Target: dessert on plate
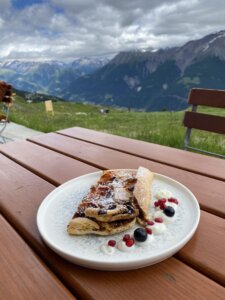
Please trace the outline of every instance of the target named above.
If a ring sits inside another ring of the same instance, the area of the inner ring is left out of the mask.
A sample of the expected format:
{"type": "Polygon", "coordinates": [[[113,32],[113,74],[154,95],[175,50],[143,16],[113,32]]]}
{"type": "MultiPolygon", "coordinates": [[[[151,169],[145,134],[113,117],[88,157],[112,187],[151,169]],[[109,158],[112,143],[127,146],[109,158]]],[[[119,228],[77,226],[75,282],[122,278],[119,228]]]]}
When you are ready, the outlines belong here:
{"type": "Polygon", "coordinates": [[[136,220],[141,224],[144,224],[148,218],[148,213],[151,196],[151,186],[153,179],[153,173],[149,170],[143,167],[139,167],[138,170],[123,169],[115,170],[109,170],[103,171],[103,173],[95,185],[91,186],[86,196],[82,200],[77,209],[73,217],[69,222],[67,230],[69,234],[76,235],[92,234],[101,235],[110,235],[124,231],[130,228],[135,224],[136,220]]]}

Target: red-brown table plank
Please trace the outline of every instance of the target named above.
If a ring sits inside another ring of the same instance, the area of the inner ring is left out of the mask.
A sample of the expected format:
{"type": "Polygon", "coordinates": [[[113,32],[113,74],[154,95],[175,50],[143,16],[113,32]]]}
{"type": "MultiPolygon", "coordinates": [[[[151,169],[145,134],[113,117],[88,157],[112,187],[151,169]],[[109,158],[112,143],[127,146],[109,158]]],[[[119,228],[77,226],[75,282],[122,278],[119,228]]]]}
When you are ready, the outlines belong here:
{"type": "Polygon", "coordinates": [[[43,178],[54,184],[58,185],[72,178],[92,172],[98,171],[99,169],[93,167],[83,163],[79,161],[65,156],[61,154],[39,146],[32,143],[28,143],[24,141],[16,141],[18,142],[5,144],[0,147],[0,152],[4,153],[4,154],[14,158],[14,160],[20,163],[24,161],[31,171],[35,171],[35,173],[39,175],[43,178]],[[63,172],[64,169],[67,172],[63,172]]]}
{"type": "Polygon", "coordinates": [[[225,286],[225,220],[223,219],[203,211],[201,211],[201,218],[199,226],[194,236],[189,243],[178,252],[176,256],[178,258],[192,266],[194,268],[206,274],[210,274],[210,277],[216,280],[225,286]]]}
{"type": "MultiPolygon", "coordinates": [[[[41,145],[47,147],[64,154],[78,159],[101,168],[109,169],[114,168],[136,168],[141,165],[150,169],[154,172],[168,176],[186,185],[197,197],[202,209],[222,217],[225,217],[225,203],[224,198],[225,182],[204,176],[179,169],[169,166],[131,155],[85,142],[53,133],[42,135],[33,138],[32,141],[41,145]]],[[[24,154],[18,153],[18,155],[13,147],[9,144],[4,148],[4,153],[8,153],[15,157],[21,156],[24,154]]],[[[25,163],[25,157],[23,157],[23,163],[25,163]]]]}
{"type": "MultiPolygon", "coordinates": [[[[5,175],[1,183],[2,195],[5,196],[1,200],[4,213],[11,222],[32,245],[48,262],[54,270],[60,274],[68,284],[74,288],[79,290],[79,295],[86,295],[86,293],[90,293],[96,296],[98,292],[95,288],[95,279],[91,277],[96,277],[100,276],[99,279],[102,284],[107,284],[109,290],[116,288],[120,285],[120,280],[123,281],[121,288],[126,289],[127,286],[128,291],[123,293],[126,297],[131,296],[128,287],[133,277],[138,275],[140,277],[135,286],[137,288],[138,282],[146,281],[145,289],[150,288],[159,293],[157,287],[153,284],[156,273],[161,276],[162,284],[167,284],[167,273],[172,274],[172,277],[176,278],[176,272],[173,270],[179,270],[178,279],[183,267],[183,281],[186,275],[188,280],[193,276],[200,280],[199,274],[196,272],[191,275],[189,274],[189,268],[180,264],[177,260],[172,259],[172,266],[170,265],[171,259],[160,264],[160,266],[165,266],[165,270],[162,268],[159,274],[155,270],[159,270],[158,266],[146,268],[141,270],[129,272],[109,272],[85,271],[85,269],[74,266],[61,260],[54,254],[44,246],[38,234],[35,222],[37,209],[39,204],[46,194],[52,189],[51,185],[21,167],[3,156],[0,156],[0,163],[2,167],[2,171],[5,175]],[[14,181],[10,181],[9,178],[15,178],[15,174],[20,174],[14,181]],[[19,190],[19,193],[15,199],[15,191],[19,190]],[[86,290],[79,285],[88,286],[86,290]],[[120,274],[115,276],[111,274],[120,274]]],[[[197,264],[197,260],[200,259],[197,268],[220,282],[224,279],[224,270],[221,264],[221,257],[224,258],[224,240],[217,251],[217,246],[220,241],[211,245],[204,241],[208,226],[212,226],[212,232],[217,231],[209,218],[206,218],[204,225],[199,227],[198,233],[199,238],[194,243],[192,254],[192,247],[189,248],[188,257],[193,256],[193,264],[197,264]],[[211,259],[214,255],[216,259],[211,259]],[[210,270],[214,270],[212,274],[210,270]],[[205,232],[199,232],[200,230],[205,232]]],[[[181,258],[186,256],[185,251],[179,255],[181,258]]],[[[218,236],[219,240],[222,232],[218,231],[218,236]]],[[[135,291],[132,290],[136,296],[139,289],[135,291]]],[[[180,285],[181,281],[179,279],[176,284],[180,285]]],[[[186,289],[186,283],[184,288],[181,283],[182,288],[186,289]]],[[[175,290],[171,293],[175,296],[175,290]]],[[[187,284],[193,285],[192,282],[187,284]]]]}
{"type": "Polygon", "coordinates": [[[0,299],[16,299],[18,300],[31,299],[35,300],[51,298],[56,300],[57,299],[61,300],[66,299],[75,299],[72,295],[34,253],[0,214],[0,225],[1,229],[0,234],[0,263],[1,267],[0,288],[0,299]]]}
{"type": "Polygon", "coordinates": [[[189,152],[165,146],[132,139],[104,133],[95,131],[89,129],[74,127],[58,131],[58,133],[70,136],[79,139],[120,151],[159,162],[169,165],[174,166],[200,174],[206,175],[215,178],[222,180],[225,180],[225,160],[189,152]]]}

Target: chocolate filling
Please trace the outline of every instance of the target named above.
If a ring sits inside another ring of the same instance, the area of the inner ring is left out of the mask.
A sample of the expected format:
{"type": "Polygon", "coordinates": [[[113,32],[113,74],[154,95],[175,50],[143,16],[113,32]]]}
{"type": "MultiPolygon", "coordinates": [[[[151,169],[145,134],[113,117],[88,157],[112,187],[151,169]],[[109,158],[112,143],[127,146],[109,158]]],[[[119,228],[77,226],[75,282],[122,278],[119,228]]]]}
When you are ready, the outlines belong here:
{"type": "Polygon", "coordinates": [[[105,229],[105,225],[104,227],[105,224],[110,224],[111,229],[112,228],[116,228],[119,227],[124,226],[132,222],[133,220],[134,219],[131,219],[127,220],[120,220],[108,223],[99,222],[98,224],[99,224],[101,229],[105,229]]]}
{"type": "Polygon", "coordinates": [[[107,211],[103,209],[101,209],[98,211],[98,215],[102,215],[107,214],[107,211]]]}
{"type": "Polygon", "coordinates": [[[137,208],[139,212],[138,217],[142,220],[147,221],[142,210],[138,204],[137,199],[134,197],[133,199],[135,207],[137,208]]]}

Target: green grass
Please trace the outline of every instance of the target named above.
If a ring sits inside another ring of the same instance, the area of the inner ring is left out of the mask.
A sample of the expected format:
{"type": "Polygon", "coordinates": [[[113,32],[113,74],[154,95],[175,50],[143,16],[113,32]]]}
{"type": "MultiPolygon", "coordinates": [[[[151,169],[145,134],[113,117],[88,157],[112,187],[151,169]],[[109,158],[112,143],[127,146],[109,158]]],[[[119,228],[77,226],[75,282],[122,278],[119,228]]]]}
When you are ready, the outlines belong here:
{"type": "MultiPolygon", "coordinates": [[[[99,112],[100,107],[91,105],[80,104],[65,102],[53,102],[55,116],[46,115],[44,103],[34,103],[28,104],[21,97],[17,96],[10,114],[11,121],[24,125],[30,128],[44,132],[50,132],[62,129],[76,126],[88,128],[137,139],[182,149],[185,132],[182,122],[184,111],[178,112],[136,112],[119,109],[114,109],[110,108],[110,113],[107,115],[101,115],[99,112]],[[88,115],[78,115],[79,112],[83,112],[88,115]]],[[[224,136],[201,131],[193,130],[191,145],[209,151],[225,154],[225,140],[224,136]]],[[[225,113],[222,109],[218,110],[210,108],[205,108],[200,111],[215,114],[225,115],[225,113]]]]}

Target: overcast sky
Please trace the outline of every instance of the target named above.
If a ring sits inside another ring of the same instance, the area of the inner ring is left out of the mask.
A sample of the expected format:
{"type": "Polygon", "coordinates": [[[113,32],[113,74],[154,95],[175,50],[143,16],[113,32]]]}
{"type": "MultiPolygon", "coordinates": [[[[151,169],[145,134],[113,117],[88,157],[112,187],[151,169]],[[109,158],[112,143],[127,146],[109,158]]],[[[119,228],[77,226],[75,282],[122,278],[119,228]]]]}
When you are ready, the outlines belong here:
{"type": "Polygon", "coordinates": [[[118,52],[124,50],[147,48],[161,48],[181,45],[190,40],[200,38],[207,34],[225,29],[225,0],[184,0],[178,1],[170,0],[66,0],[0,0],[0,60],[7,59],[53,59],[64,60],[86,55],[99,55],[118,52]]]}

